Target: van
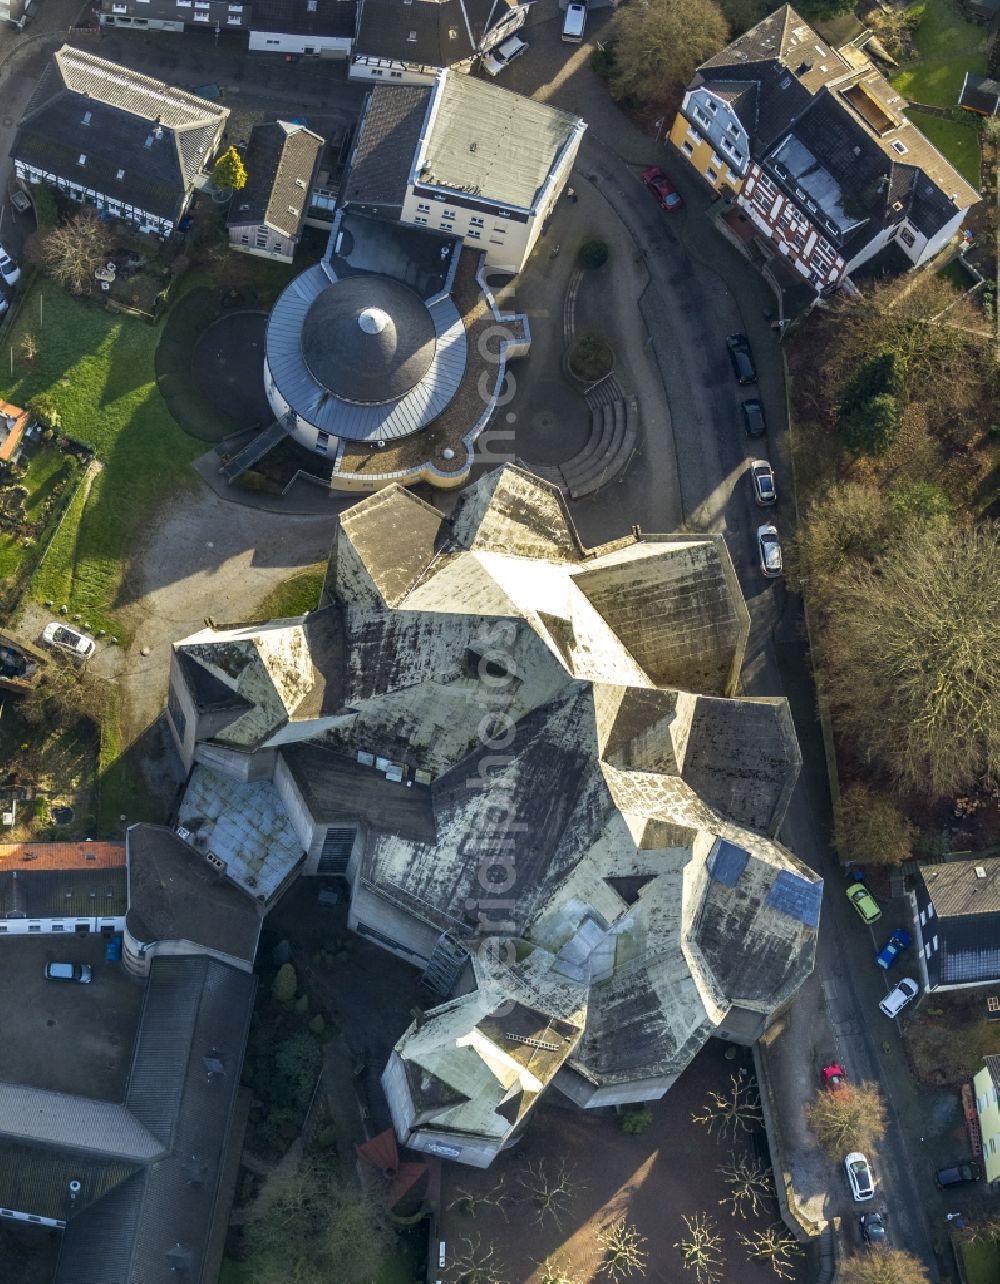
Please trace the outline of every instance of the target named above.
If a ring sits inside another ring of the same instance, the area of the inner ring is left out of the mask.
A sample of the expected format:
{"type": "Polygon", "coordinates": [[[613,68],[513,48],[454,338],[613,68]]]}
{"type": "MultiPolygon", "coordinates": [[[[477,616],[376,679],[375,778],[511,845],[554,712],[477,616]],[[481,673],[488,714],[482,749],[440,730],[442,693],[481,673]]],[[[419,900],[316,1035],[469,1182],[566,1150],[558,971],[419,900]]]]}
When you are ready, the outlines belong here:
{"type": "Polygon", "coordinates": [[[585,4],[577,3],[570,3],[567,7],[561,37],[563,42],[574,43],[581,43],[586,23],[587,11],[585,4]]]}

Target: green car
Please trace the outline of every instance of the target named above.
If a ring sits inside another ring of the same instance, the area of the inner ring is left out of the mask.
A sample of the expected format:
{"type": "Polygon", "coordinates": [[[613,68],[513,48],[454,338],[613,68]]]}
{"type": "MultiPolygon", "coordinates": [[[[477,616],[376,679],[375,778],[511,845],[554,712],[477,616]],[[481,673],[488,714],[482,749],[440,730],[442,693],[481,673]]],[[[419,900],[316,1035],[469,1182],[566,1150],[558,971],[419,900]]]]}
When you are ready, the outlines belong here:
{"type": "Polygon", "coordinates": [[[881,910],[868,888],[864,884],[856,883],[847,889],[848,898],[866,924],[872,924],[881,918],[881,910]]]}

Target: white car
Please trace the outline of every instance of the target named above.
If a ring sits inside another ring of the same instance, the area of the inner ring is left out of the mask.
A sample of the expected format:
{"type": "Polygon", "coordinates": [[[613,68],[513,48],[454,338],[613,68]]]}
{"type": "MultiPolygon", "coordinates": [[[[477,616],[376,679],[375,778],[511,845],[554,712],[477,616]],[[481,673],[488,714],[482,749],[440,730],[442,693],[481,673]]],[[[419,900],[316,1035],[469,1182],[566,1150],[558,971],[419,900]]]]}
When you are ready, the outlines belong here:
{"type": "Polygon", "coordinates": [[[776,487],[773,469],[767,460],[754,460],[751,464],[751,475],[753,484],[755,501],[757,505],[766,507],[776,504],[776,487]]]}
{"type": "Polygon", "coordinates": [[[21,274],[21,270],[0,244],[0,276],[8,286],[13,286],[19,279],[21,274]]]}
{"type": "Polygon", "coordinates": [[[864,1202],[874,1198],[874,1183],[870,1166],[864,1154],[860,1152],[851,1152],[846,1156],[844,1163],[854,1202],[864,1202]]]}
{"type": "Polygon", "coordinates": [[[53,621],[45,627],[42,637],[44,642],[51,646],[67,650],[80,657],[89,657],[94,653],[96,644],[92,638],[57,621],[53,621]]]}
{"type": "Polygon", "coordinates": [[[529,45],[517,36],[513,35],[485,54],[483,60],[483,67],[491,77],[495,77],[511,62],[527,50],[529,45]]]}
{"type": "Polygon", "coordinates": [[[561,38],[563,42],[576,43],[582,43],[587,17],[587,8],[585,3],[569,3],[566,8],[561,38]]]}
{"type": "Polygon", "coordinates": [[[773,524],[765,524],[758,527],[757,534],[760,570],[766,578],[776,578],[782,576],[782,553],[777,530],[773,524]]]}
{"type": "Polygon", "coordinates": [[[879,1008],[887,1017],[894,1018],[919,994],[919,986],[913,979],[903,977],[879,1004],[879,1008]]]}

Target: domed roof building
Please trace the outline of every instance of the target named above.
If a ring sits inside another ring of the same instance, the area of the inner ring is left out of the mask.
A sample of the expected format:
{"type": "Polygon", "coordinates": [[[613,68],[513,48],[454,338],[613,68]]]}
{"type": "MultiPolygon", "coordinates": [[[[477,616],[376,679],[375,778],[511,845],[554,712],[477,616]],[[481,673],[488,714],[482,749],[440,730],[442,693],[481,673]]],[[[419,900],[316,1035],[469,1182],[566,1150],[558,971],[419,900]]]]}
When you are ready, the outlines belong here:
{"type": "Polygon", "coordinates": [[[395,481],[410,485],[422,480],[438,486],[458,486],[469,476],[475,439],[492,414],[508,358],[527,353],[528,326],[522,317],[501,315],[484,283],[478,258],[455,238],[342,211],[336,216],[325,258],[292,281],[279,298],[268,321],[265,343],[264,385],[276,420],[275,442],[285,433],[325,460],[333,489],[370,491],[395,481]],[[506,325],[509,337],[489,346],[473,342],[481,328],[506,325]],[[485,386],[494,390],[485,400],[477,390],[485,386]]]}

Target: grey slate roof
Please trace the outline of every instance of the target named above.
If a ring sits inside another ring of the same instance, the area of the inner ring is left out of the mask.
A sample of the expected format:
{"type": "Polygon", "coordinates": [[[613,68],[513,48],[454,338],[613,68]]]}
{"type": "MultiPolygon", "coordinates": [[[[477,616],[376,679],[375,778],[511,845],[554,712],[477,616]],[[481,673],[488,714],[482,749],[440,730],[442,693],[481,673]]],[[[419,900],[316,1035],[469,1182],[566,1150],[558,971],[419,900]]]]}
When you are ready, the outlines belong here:
{"type": "Polygon", "coordinates": [[[355,42],[355,53],[434,67],[445,67],[468,60],[481,47],[484,37],[515,5],[515,0],[419,0],[409,3],[404,0],[361,0],[355,42]]]}
{"type": "Polygon", "coordinates": [[[126,921],[129,932],[137,939],[146,942],[184,940],[248,962],[254,961],[262,914],[256,900],[221,872],[213,869],[203,855],[166,828],[140,823],[129,828],[127,834],[130,902],[126,921]]]}
{"type": "Polygon", "coordinates": [[[248,176],[246,187],[234,195],[227,218],[228,227],[264,224],[293,238],[300,234],[309,203],[312,182],[318,158],[324,144],[322,138],[305,127],[280,120],[256,125],[252,129],[244,160],[248,176]]]}
{"type": "Polygon", "coordinates": [[[228,115],[229,110],[66,44],[55,53],[42,76],[22,120],[11,153],[17,160],[49,171],[164,218],[176,219],[197,175],[209,158],[214,141],[228,115]],[[161,137],[155,137],[158,121],[161,137]]]}
{"type": "Polygon", "coordinates": [[[415,86],[376,86],[370,92],[366,100],[343,192],[344,204],[403,206],[409,176],[431,97],[431,87],[415,86]]]}
{"type": "Polygon", "coordinates": [[[316,0],[315,8],[311,10],[306,0],[253,0],[250,28],[254,31],[271,32],[333,38],[348,38],[354,35],[357,7],[355,0],[316,0]]]}
{"type": "Polygon", "coordinates": [[[961,106],[986,115],[995,116],[1000,110],[1000,81],[990,78],[966,73],[958,102],[961,106]]]}
{"type": "Polygon", "coordinates": [[[125,868],[58,870],[33,869],[29,867],[14,871],[0,870],[0,919],[7,918],[117,918],[125,914],[127,895],[125,868]]]}
{"type": "Polygon", "coordinates": [[[939,919],[1000,913],[1000,857],[985,857],[978,859],[949,862],[931,865],[923,864],[918,867],[939,919]],[[975,872],[981,868],[986,875],[980,879],[975,872]]]}

